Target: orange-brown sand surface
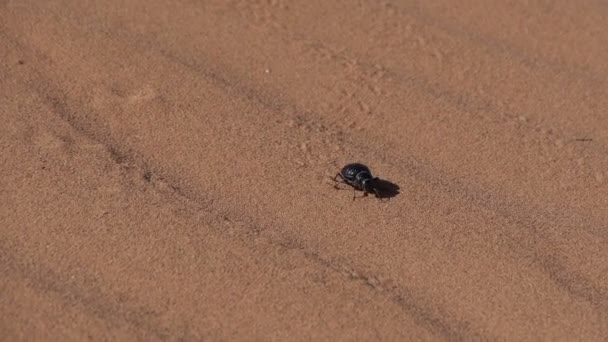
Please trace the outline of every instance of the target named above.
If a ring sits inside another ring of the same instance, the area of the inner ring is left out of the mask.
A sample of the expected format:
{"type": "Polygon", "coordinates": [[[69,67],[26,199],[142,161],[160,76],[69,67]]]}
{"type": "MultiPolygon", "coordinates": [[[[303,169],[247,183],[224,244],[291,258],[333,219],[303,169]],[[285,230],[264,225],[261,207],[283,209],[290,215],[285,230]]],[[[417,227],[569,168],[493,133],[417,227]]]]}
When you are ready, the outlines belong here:
{"type": "Polygon", "coordinates": [[[0,0],[0,340],[5,341],[255,341],[436,341],[445,340],[526,341],[607,341],[608,333],[608,4],[599,0],[516,1],[306,0],[184,0],[168,1],[0,0]],[[399,194],[381,201],[370,195],[353,201],[353,191],[336,190],[331,179],[347,162],[367,163],[375,175],[399,186],[399,194]]]}

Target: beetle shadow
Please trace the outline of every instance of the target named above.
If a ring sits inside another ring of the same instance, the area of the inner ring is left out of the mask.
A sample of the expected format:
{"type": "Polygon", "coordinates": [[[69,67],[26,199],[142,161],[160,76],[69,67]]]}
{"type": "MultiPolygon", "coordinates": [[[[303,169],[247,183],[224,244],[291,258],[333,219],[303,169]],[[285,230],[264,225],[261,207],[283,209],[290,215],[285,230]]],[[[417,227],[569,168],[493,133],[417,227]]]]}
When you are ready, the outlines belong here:
{"type": "Polygon", "coordinates": [[[396,196],[400,193],[400,187],[396,184],[390,181],[383,179],[375,179],[373,185],[378,192],[378,198],[382,199],[387,198],[389,199],[396,196]]]}

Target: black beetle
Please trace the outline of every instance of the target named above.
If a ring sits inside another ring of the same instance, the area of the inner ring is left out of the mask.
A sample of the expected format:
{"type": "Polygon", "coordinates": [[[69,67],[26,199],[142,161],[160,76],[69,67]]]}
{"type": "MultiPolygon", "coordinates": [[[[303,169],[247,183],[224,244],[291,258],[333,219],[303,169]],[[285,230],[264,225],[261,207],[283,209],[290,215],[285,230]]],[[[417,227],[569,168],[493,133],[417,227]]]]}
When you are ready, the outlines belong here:
{"type": "MultiPolygon", "coordinates": [[[[333,188],[340,189],[338,186],[341,182],[347,184],[354,188],[354,191],[359,190],[364,192],[363,197],[367,196],[370,193],[374,193],[377,198],[381,199],[379,185],[379,178],[373,176],[368,166],[361,163],[349,163],[343,167],[339,173],[338,172],[333,179],[336,183],[333,188]],[[340,177],[341,181],[337,179],[340,177]]],[[[356,192],[353,193],[353,202],[356,198],[356,192]]]]}

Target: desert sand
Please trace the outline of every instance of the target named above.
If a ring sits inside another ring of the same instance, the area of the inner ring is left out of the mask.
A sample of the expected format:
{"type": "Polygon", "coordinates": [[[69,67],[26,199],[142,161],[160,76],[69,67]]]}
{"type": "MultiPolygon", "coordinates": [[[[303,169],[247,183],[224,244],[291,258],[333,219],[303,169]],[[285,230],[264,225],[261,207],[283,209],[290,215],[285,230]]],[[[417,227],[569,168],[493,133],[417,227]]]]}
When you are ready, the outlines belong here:
{"type": "Polygon", "coordinates": [[[455,1],[189,0],[163,1],[1,0],[0,5],[0,330],[1,341],[197,341],[201,340],[406,341],[606,341],[608,333],[608,7],[604,1],[455,1]],[[379,201],[373,195],[352,201],[353,190],[336,190],[331,179],[345,163],[364,162],[379,177],[400,186],[399,195],[379,201]]]}

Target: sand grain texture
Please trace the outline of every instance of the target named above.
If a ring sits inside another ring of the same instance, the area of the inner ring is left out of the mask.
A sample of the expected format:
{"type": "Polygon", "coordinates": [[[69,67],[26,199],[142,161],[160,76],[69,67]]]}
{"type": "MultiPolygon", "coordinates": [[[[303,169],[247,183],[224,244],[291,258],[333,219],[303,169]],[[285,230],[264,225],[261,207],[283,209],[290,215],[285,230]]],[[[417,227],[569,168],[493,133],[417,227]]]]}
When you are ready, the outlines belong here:
{"type": "Polygon", "coordinates": [[[605,341],[608,337],[608,9],[601,1],[406,1],[75,1],[4,1],[0,1],[0,327],[1,340],[189,340],[418,340],[605,341]],[[379,175],[399,185],[402,193],[383,204],[371,197],[353,202],[349,191],[336,191],[329,180],[345,162],[364,161],[379,175]]]}

